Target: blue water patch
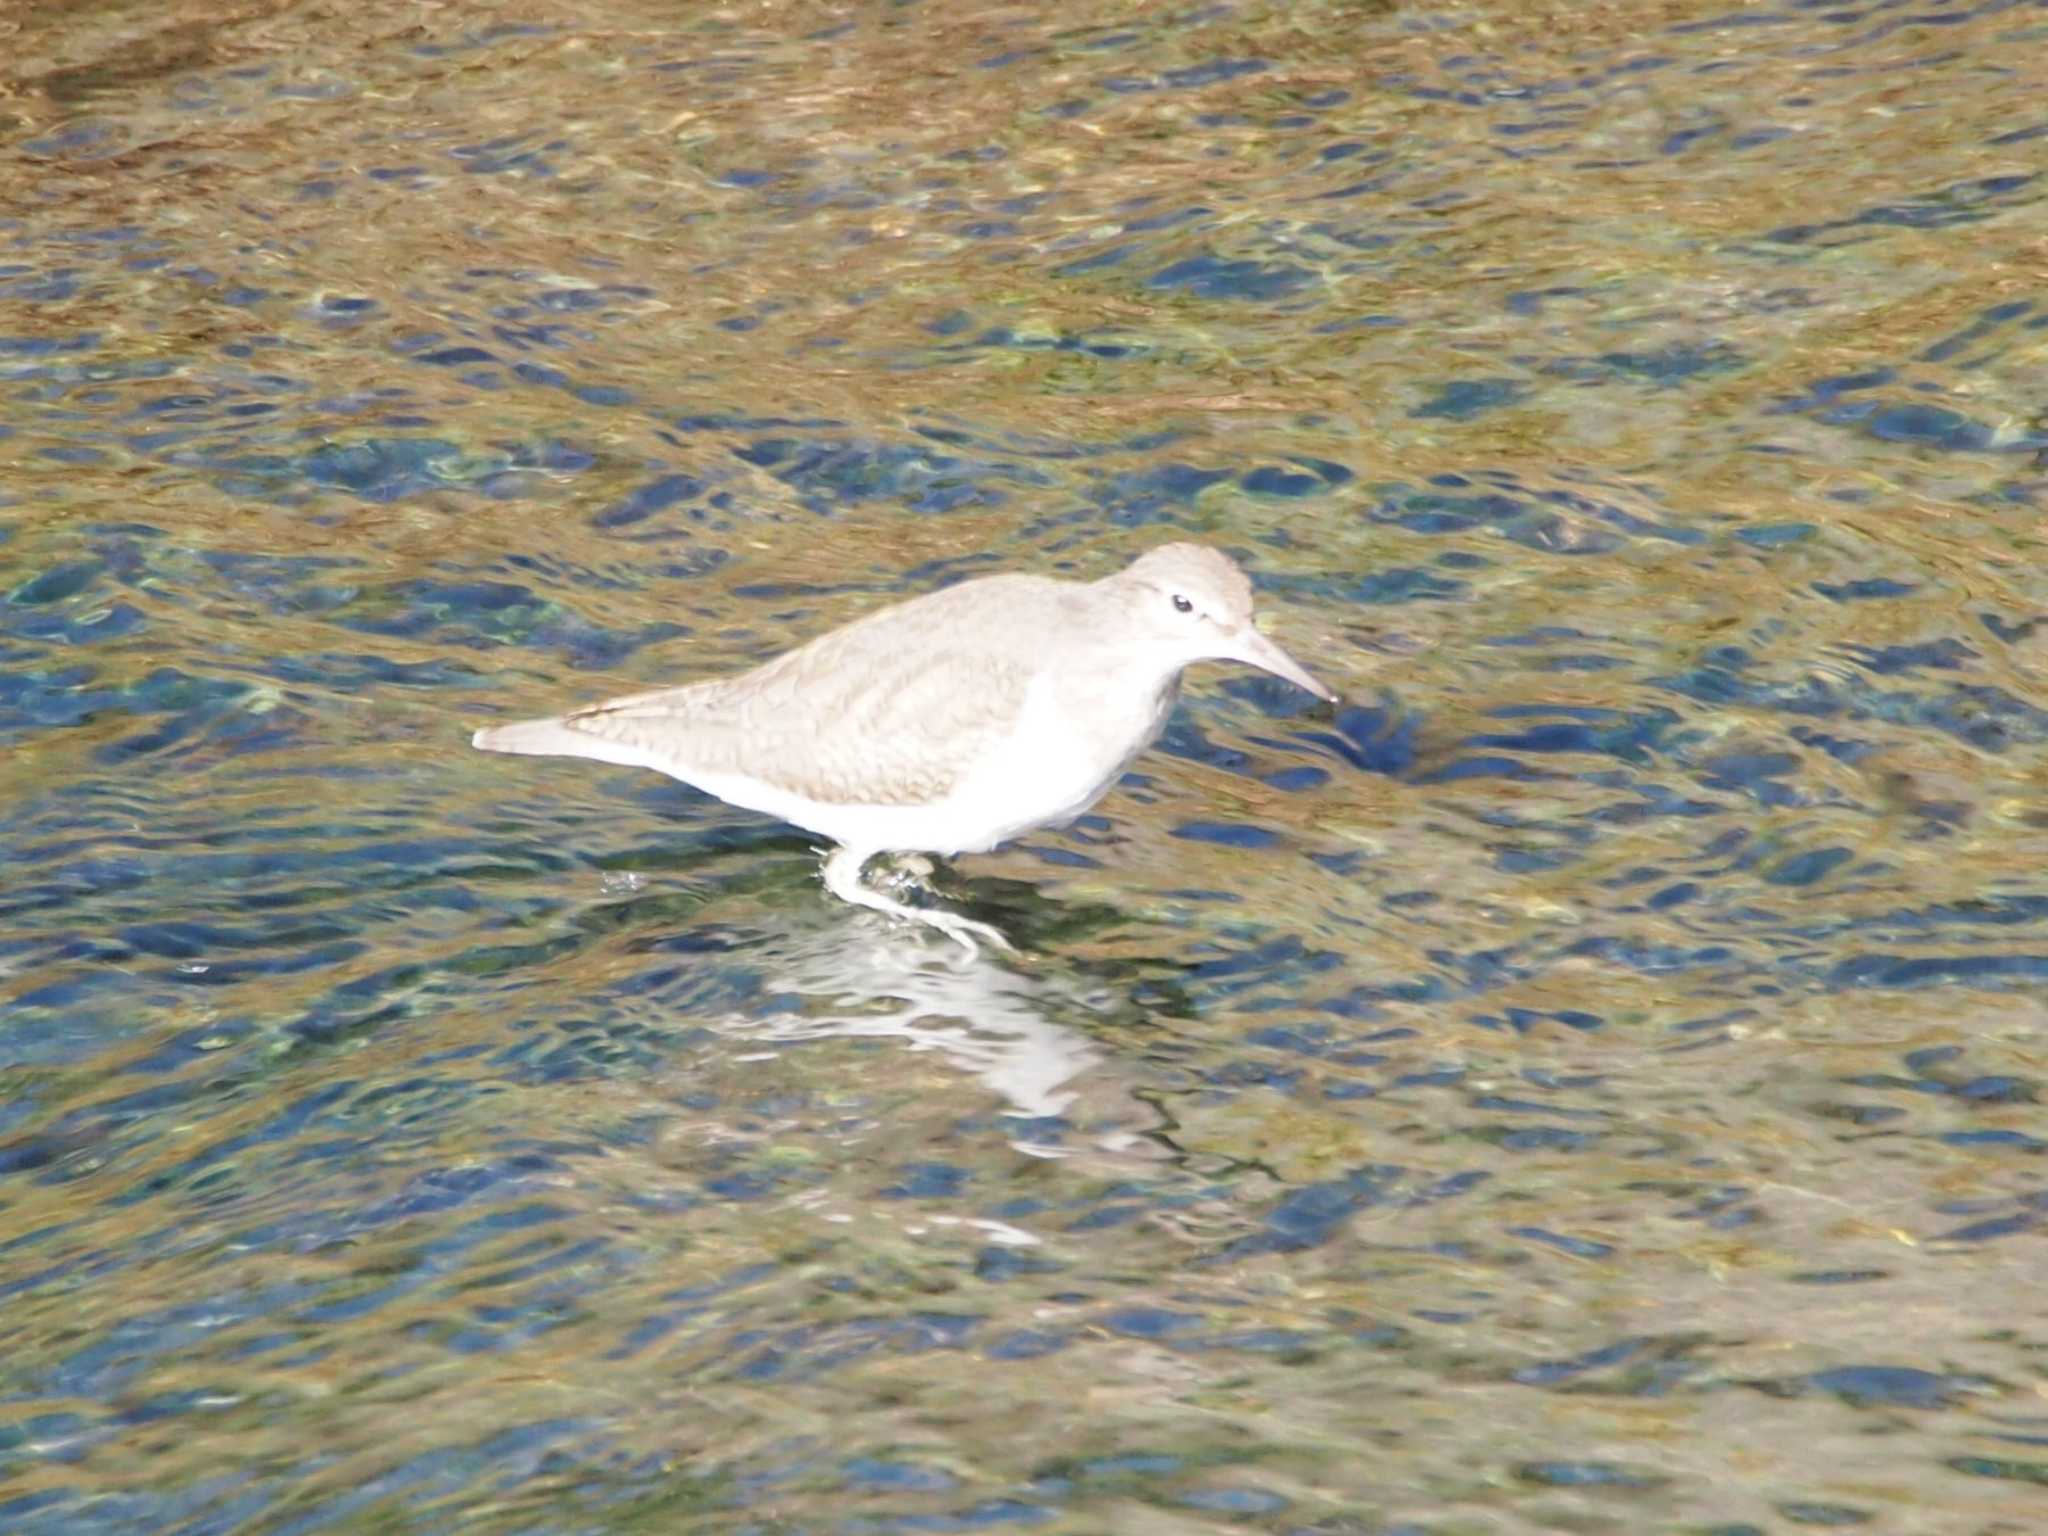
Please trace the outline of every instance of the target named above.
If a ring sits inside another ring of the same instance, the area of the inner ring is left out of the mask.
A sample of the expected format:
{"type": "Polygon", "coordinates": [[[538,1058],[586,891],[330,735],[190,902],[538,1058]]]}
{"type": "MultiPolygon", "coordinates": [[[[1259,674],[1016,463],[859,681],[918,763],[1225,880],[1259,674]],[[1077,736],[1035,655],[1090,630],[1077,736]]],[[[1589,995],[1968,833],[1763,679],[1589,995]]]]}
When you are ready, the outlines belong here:
{"type": "Polygon", "coordinates": [[[1116,94],[1136,94],[1178,89],[1190,89],[1264,72],[1271,67],[1264,59],[1215,59],[1202,64],[1171,69],[1149,76],[1113,75],[1100,81],[1104,88],[1116,94]]]}
{"type": "MultiPolygon", "coordinates": [[[[1631,764],[1646,765],[1662,745],[1664,737],[1678,724],[1679,717],[1669,710],[1653,709],[1632,716],[1607,711],[1599,721],[1571,720],[1550,721],[1511,733],[1481,733],[1467,737],[1460,745],[1470,748],[1541,753],[1564,752],[1610,756],[1631,764]]],[[[1537,713],[1542,707],[1536,706],[1520,713],[1537,713]]]]}
{"type": "Polygon", "coordinates": [[[1150,511],[1191,505],[1208,487],[1231,480],[1232,472],[1226,469],[1210,469],[1174,462],[1168,462],[1142,470],[1123,472],[1100,484],[1095,493],[1102,505],[1128,508],[1137,511],[1150,511]]]}
{"type": "Polygon", "coordinates": [[[1814,582],[1814,590],[1822,596],[1832,601],[1843,602],[1897,597],[1909,595],[1919,589],[1919,583],[1875,576],[1836,583],[1814,582]]]}
{"type": "Polygon", "coordinates": [[[1171,835],[1182,840],[1209,843],[1246,850],[1272,848],[1281,842],[1280,835],[1268,828],[1245,824],[1196,821],[1183,823],[1173,829],[1171,835]]]}
{"type": "Polygon", "coordinates": [[[1786,547],[1805,542],[1818,532],[1814,524],[1802,522],[1757,525],[1736,530],[1735,537],[1754,548],[1769,550],[1786,547]]]}
{"type": "Polygon", "coordinates": [[[1611,1488],[1640,1491],[1661,1488],[1673,1480],[1668,1475],[1644,1470],[1637,1470],[1603,1462],[1574,1462],[1551,1461],[1524,1463],[1515,1467],[1515,1477],[1524,1481],[1555,1488],[1611,1488]]]}
{"type": "Polygon", "coordinates": [[[1989,219],[1998,209],[2028,200],[2022,196],[2038,177],[2031,173],[2003,175],[1966,180],[1899,202],[1873,206],[1842,219],[1815,224],[1785,226],[1771,231],[1765,238],[1781,244],[1804,244],[1834,233],[1872,227],[1891,226],[1918,229],[1942,229],[1989,219]]]}
{"type": "Polygon", "coordinates": [[[566,151],[571,147],[566,140],[555,139],[531,149],[520,147],[530,142],[534,135],[511,135],[478,144],[452,147],[448,152],[464,173],[476,175],[524,175],[545,179],[555,176],[555,167],[545,156],[566,151]]]}
{"type": "Polygon", "coordinates": [[[598,513],[591,519],[593,526],[606,529],[626,527],[641,522],[659,512],[700,496],[705,488],[704,482],[692,476],[670,473],[648,482],[598,513]]]}
{"type": "Polygon", "coordinates": [[[1638,382],[1656,387],[1676,387],[1698,378],[1711,377],[1739,370],[1749,363],[1745,355],[1728,343],[1715,341],[1700,343],[1675,343],[1659,348],[1635,352],[1608,352],[1595,357],[1567,358],[1545,366],[1545,373],[1579,382],[1638,382]]]}
{"type": "Polygon", "coordinates": [[[1264,302],[1287,297],[1319,284],[1320,276],[1311,270],[1289,264],[1242,259],[1227,259],[1209,253],[1179,260],[1156,272],[1145,283],[1154,290],[1185,292],[1197,298],[1245,302],[1264,302]]]}
{"type": "Polygon", "coordinates": [[[1833,1395],[1853,1404],[1935,1409],[1949,1406],[1963,1398],[1996,1389],[1986,1378],[1932,1372],[1908,1366],[1850,1365],[1819,1371],[1785,1386],[1833,1395]]]}
{"type": "Polygon", "coordinates": [[[1995,146],[2003,146],[2048,136],[2048,121],[2013,130],[1990,138],[1986,142],[1995,146]]]}
{"type": "Polygon", "coordinates": [[[1350,482],[1355,475],[1345,466],[1324,460],[1298,457],[1289,461],[1293,467],[1262,466],[1240,476],[1240,486],[1249,494],[1288,498],[1322,494],[1350,482]]]}
{"type": "Polygon", "coordinates": [[[1432,398],[1407,413],[1414,418],[1438,418],[1460,422],[1470,421],[1490,411],[1514,405],[1527,396],[1529,389],[1525,382],[1510,378],[1491,378],[1449,381],[1438,385],[1432,398]]]}
{"type": "Polygon", "coordinates": [[[44,158],[89,159],[116,152],[110,129],[106,125],[96,122],[75,122],[51,134],[23,141],[20,147],[28,154],[44,158]]]}
{"type": "Polygon", "coordinates": [[[86,590],[94,584],[104,569],[97,561],[74,561],[58,565],[23,582],[6,595],[10,604],[25,606],[39,606],[62,601],[86,590]]]}
{"type": "Polygon", "coordinates": [[[1390,710],[1349,704],[1338,709],[1333,730],[1297,732],[1293,738],[1306,745],[1324,749],[1359,771],[1399,778],[1411,771],[1417,761],[1421,726],[1419,718],[1400,715],[1390,710]]]}
{"type": "Polygon", "coordinates": [[[1603,553],[1618,548],[1623,541],[1616,534],[1572,524],[1550,508],[1529,499],[1484,489],[1467,496],[1444,491],[1400,488],[1384,494],[1369,515],[1373,521],[1393,524],[1420,534],[1448,535],[1486,529],[1524,547],[1585,555],[1603,553]]]}
{"type": "MultiPolygon", "coordinates": [[[[15,356],[42,357],[97,350],[102,344],[101,332],[85,332],[68,336],[0,336],[0,356],[15,356]]],[[[9,298],[32,299],[39,297],[61,297],[65,295],[32,295],[22,290],[5,294],[9,298]]],[[[19,277],[0,278],[0,294],[20,283],[19,277]]]]}
{"type": "Polygon", "coordinates": [[[737,457],[790,486],[808,509],[819,512],[878,499],[901,501],[911,511],[937,514],[971,507],[1000,505],[1009,498],[1008,486],[1041,486],[1049,477],[1025,464],[935,452],[917,444],[763,436],[733,451],[737,457]]]}
{"type": "Polygon", "coordinates": [[[1615,1250],[1613,1245],[1589,1239],[1577,1238],[1536,1227],[1518,1227],[1508,1229],[1508,1235],[1550,1247],[1576,1258],[1587,1259],[1602,1259],[1611,1256],[1615,1250]]]}
{"type": "Polygon", "coordinates": [[[1851,645],[1844,648],[1863,668],[1882,676],[1909,674],[1921,670],[1958,671],[1981,658],[1978,652],[1953,637],[1915,644],[1878,646],[1851,645]]]}
{"type": "Polygon", "coordinates": [[[295,483],[347,491],[367,501],[389,502],[445,485],[441,470],[462,460],[462,452],[454,443],[438,439],[392,438],[323,444],[297,457],[277,454],[221,456],[190,451],[172,455],[174,460],[212,470],[230,483],[273,496],[287,495],[295,483]]]}
{"type": "Polygon", "coordinates": [[[963,349],[1001,348],[1024,351],[1046,351],[1081,354],[1105,360],[1117,360],[1145,356],[1151,349],[1145,342],[1126,336],[1064,333],[1060,334],[1019,334],[1006,327],[994,327],[983,332],[964,345],[963,349]]]}
{"type": "Polygon", "coordinates": [[[1827,972],[1830,986],[1849,988],[1913,989],[1927,986],[1954,984],[1985,987],[2036,985],[2048,977],[2048,954],[1999,954],[1904,956],[1893,954],[1858,954],[1838,962],[1827,972]]]}
{"type": "MultiPolygon", "coordinates": [[[[1919,403],[1882,406],[1859,419],[1862,430],[1882,441],[1941,449],[1945,451],[1980,451],[1992,445],[1992,431],[1956,410],[1919,403]]],[[[2015,446],[2026,446],[2023,438],[2015,446]]]]}
{"type": "Polygon", "coordinates": [[[1386,1167],[1362,1169],[1343,1178],[1306,1185],[1287,1194],[1265,1214],[1260,1231],[1230,1243],[1219,1257],[1228,1263],[1260,1255],[1298,1252],[1321,1246],[1336,1237],[1355,1213],[1390,1200],[1401,1171],[1386,1167]]]}
{"type": "Polygon", "coordinates": [[[1812,850],[1793,856],[1765,873],[1764,878],[1769,884],[1800,887],[1810,886],[1824,879],[1854,857],[1853,851],[1839,846],[1812,850]]]}
{"type": "Polygon", "coordinates": [[[419,579],[363,585],[327,615],[331,622],[359,632],[412,639],[433,635],[443,643],[478,650],[508,644],[536,646],[563,651],[573,666],[588,668],[609,668],[640,647],[689,633],[686,626],[665,622],[648,623],[631,630],[615,630],[597,625],[542,597],[523,584],[482,580],[452,581],[419,579]]]}
{"type": "Polygon", "coordinates": [[[857,1456],[844,1463],[842,1473],[848,1488],[868,1492],[933,1492],[950,1490],[959,1486],[959,1479],[940,1467],[857,1456]]]}
{"type": "Polygon", "coordinates": [[[315,491],[339,491],[372,503],[389,503],[451,487],[462,487],[499,499],[529,495],[534,488],[526,470],[573,471],[589,460],[554,443],[510,444],[481,452],[466,449],[448,439],[395,436],[325,441],[300,453],[250,453],[181,447],[165,456],[174,464],[208,471],[236,494],[294,505],[315,491]]]}
{"type": "MultiPolygon", "coordinates": [[[[2006,328],[2008,323],[2023,318],[2035,309],[2035,300],[2023,299],[1988,307],[1976,320],[1923,350],[1919,355],[1921,361],[1933,363],[1948,362],[1965,350],[1979,345],[2006,328]]],[[[1988,361],[1987,357],[1977,359],[1975,366],[1988,361]]]]}
{"type": "Polygon", "coordinates": [[[415,353],[417,360],[439,367],[446,367],[497,361],[496,357],[485,349],[471,345],[460,345],[415,353]]]}
{"type": "Polygon", "coordinates": [[[14,273],[0,276],[0,295],[17,302],[36,303],[57,303],[76,297],[80,291],[80,275],[77,269],[67,266],[60,266],[45,272],[39,272],[34,269],[17,269],[14,273]]]}
{"type": "Polygon", "coordinates": [[[1183,1507],[1231,1516],[1257,1516],[1277,1513],[1290,1507],[1290,1500],[1269,1490],[1249,1488],[1210,1488],[1185,1492],[1177,1496],[1174,1502],[1183,1507]]]}
{"type": "Polygon", "coordinates": [[[1747,707],[1787,713],[1807,719],[1876,720],[1930,729],[1956,737],[1984,751],[1998,752],[2019,744],[2048,740],[2048,712],[2000,688],[1979,684],[1946,682],[1930,687],[1899,689],[1882,688],[1873,678],[1804,676],[1784,683],[1754,675],[1755,659],[1739,647],[1719,647],[1686,672],[1653,679],[1654,684],[1705,703],[1726,704],[1740,702],[1747,707]]]}

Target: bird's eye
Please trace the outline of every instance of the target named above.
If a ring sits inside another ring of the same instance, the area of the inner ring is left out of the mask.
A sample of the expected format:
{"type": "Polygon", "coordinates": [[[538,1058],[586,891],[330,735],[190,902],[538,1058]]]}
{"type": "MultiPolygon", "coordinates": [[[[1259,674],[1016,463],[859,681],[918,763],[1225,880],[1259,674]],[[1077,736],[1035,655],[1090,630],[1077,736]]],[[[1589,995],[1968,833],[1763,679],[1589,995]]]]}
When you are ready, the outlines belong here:
{"type": "Polygon", "coordinates": [[[1174,594],[1172,598],[1173,605],[1176,611],[1183,614],[1192,613],[1194,605],[1186,596],[1179,594],[1174,594]]]}

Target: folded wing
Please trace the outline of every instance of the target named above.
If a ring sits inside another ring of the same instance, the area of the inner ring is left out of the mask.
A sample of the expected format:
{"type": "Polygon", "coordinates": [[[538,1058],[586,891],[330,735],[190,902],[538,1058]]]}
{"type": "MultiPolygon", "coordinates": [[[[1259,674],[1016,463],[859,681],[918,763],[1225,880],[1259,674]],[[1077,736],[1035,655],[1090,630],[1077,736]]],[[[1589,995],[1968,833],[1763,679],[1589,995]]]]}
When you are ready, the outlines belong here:
{"type": "Polygon", "coordinates": [[[1012,634],[993,635],[972,622],[991,582],[977,582],[879,612],[739,676],[624,697],[561,716],[490,727],[474,733],[474,746],[498,752],[581,757],[626,766],[648,767],[694,784],[743,776],[812,801],[851,805],[920,805],[943,798],[977,760],[1002,746],[1022,709],[1035,667],[1029,650],[1019,656],[1012,634]]]}

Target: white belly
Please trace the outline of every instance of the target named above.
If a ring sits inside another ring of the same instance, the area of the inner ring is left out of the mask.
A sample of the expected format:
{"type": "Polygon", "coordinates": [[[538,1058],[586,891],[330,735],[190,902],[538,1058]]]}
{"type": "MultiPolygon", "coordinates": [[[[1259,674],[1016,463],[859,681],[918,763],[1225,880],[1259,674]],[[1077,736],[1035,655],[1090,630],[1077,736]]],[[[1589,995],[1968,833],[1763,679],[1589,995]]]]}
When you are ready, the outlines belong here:
{"type": "Polygon", "coordinates": [[[768,814],[857,849],[950,854],[985,851],[1035,828],[1066,823],[1087,810],[1116,782],[1130,761],[1154,739],[1172,703],[1172,690],[1128,708],[1079,714],[1035,688],[1010,735],[973,764],[947,797],[923,806],[883,806],[820,803],[752,781],[705,775],[691,778],[696,786],[731,803],[768,814]],[[1107,730],[1097,723],[1105,718],[1115,723],[1107,730]]]}

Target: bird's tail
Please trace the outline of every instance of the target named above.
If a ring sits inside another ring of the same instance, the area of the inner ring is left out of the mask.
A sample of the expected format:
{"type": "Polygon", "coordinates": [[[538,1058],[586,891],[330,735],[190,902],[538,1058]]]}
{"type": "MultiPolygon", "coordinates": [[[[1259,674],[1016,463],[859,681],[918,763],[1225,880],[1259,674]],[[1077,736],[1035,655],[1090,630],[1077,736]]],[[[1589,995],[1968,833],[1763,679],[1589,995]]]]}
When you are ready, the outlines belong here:
{"type": "Polygon", "coordinates": [[[472,745],[482,750],[511,754],[583,758],[619,766],[652,768],[689,781],[673,753],[638,736],[604,733],[578,727],[576,720],[591,717],[572,715],[514,722],[477,730],[472,737],[472,745]]]}
{"type": "Polygon", "coordinates": [[[510,754],[584,756],[590,755],[591,738],[568,726],[558,717],[520,721],[479,729],[472,735],[472,746],[483,750],[510,754]]]}

